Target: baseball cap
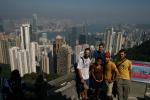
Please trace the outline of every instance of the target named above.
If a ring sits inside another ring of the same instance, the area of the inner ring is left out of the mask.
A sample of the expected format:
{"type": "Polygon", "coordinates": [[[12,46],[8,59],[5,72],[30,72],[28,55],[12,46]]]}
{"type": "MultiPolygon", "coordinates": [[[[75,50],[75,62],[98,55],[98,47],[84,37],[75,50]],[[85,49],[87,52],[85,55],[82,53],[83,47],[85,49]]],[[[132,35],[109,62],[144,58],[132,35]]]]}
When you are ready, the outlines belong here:
{"type": "Polygon", "coordinates": [[[106,58],[110,58],[111,57],[110,52],[106,52],[105,55],[106,58]]]}

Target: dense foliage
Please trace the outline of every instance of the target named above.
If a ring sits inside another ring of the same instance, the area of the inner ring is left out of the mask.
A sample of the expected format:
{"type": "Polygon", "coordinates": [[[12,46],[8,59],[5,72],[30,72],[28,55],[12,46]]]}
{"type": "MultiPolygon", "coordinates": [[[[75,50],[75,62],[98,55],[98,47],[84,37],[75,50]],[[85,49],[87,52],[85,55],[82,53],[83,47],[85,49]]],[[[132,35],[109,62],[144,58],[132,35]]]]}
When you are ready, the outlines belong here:
{"type": "Polygon", "coordinates": [[[150,40],[146,41],[141,44],[142,45],[136,46],[127,50],[128,54],[128,58],[133,60],[142,61],[150,62],[150,40]]]}

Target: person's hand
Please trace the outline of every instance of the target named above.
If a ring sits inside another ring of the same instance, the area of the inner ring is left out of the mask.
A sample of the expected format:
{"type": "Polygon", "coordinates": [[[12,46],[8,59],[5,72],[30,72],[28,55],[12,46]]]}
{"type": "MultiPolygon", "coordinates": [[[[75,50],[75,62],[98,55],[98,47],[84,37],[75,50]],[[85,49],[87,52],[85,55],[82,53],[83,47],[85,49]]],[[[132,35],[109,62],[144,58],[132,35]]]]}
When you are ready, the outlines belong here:
{"type": "Polygon", "coordinates": [[[112,83],[113,82],[110,78],[108,81],[108,83],[112,83]]]}
{"type": "Polygon", "coordinates": [[[82,78],[81,78],[81,83],[85,84],[84,83],[84,79],[82,78]]]}
{"type": "Polygon", "coordinates": [[[96,80],[96,82],[100,83],[101,82],[103,81],[101,80],[96,80]]]}
{"type": "Polygon", "coordinates": [[[89,87],[85,82],[84,84],[84,89],[88,90],[89,88],[89,87]]]}

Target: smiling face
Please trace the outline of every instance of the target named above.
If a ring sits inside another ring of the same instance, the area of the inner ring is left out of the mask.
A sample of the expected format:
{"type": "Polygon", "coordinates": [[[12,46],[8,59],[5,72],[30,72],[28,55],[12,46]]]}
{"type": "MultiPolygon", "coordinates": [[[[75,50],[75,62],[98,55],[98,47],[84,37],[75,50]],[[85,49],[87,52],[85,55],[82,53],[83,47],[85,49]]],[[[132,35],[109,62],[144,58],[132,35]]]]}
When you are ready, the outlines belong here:
{"type": "Polygon", "coordinates": [[[119,55],[120,59],[124,59],[126,56],[125,52],[120,52],[119,55]]]}
{"type": "Polygon", "coordinates": [[[88,58],[90,54],[90,50],[85,50],[84,53],[84,58],[88,58]]]}

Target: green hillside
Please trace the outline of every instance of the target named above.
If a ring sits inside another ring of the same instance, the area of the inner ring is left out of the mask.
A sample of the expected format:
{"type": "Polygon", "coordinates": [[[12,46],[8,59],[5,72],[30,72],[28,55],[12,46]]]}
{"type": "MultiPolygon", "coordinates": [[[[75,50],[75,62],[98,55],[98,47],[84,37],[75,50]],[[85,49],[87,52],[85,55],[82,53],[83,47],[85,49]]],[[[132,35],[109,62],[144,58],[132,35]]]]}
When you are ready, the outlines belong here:
{"type": "Polygon", "coordinates": [[[136,46],[127,50],[128,54],[128,58],[133,60],[144,61],[150,62],[150,40],[146,41],[141,44],[142,45],[136,46]]]}

